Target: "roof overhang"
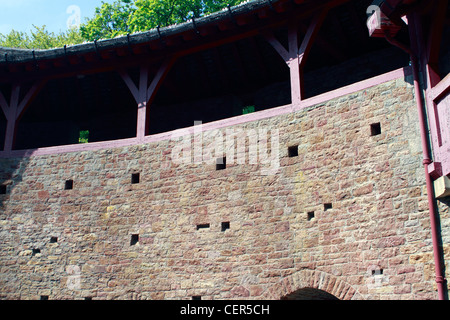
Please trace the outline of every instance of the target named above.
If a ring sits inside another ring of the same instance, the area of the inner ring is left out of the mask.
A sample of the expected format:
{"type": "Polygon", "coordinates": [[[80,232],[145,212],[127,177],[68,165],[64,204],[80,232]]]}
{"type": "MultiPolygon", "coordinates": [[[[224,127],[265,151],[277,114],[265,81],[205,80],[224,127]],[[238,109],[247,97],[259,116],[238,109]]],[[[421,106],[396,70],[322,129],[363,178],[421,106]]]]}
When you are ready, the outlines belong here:
{"type": "Polygon", "coordinates": [[[124,67],[159,61],[169,55],[184,55],[248,37],[258,34],[265,28],[273,28],[286,23],[287,19],[309,19],[313,13],[326,7],[332,8],[351,0],[252,0],[233,7],[228,7],[216,13],[180,24],[133,34],[71,46],[46,50],[35,50],[0,48],[0,81],[9,82],[27,80],[45,77],[51,78],[70,75],[85,74],[111,70],[116,69],[118,64],[124,67]]]}

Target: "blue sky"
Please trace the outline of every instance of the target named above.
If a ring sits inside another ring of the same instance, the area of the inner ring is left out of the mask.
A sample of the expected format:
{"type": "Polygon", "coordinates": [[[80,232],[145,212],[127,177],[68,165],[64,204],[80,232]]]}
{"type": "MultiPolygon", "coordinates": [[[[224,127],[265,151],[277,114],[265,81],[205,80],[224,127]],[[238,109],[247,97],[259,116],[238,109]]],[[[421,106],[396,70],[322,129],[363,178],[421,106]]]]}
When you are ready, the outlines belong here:
{"type": "MultiPolygon", "coordinates": [[[[84,22],[85,18],[94,16],[95,8],[101,6],[102,0],[0,0],[0,33],[7,34],[12,30],[28,32],[33,29],[33,25],[39,26],[46,25],[48,30],[56,33],[67,30],[67,21],[75,16],[76,11],[67,12],[68,8],[72,6],[77,6],[72,8],[79,8],[81,18],[81,22],[84,22]]],[[[103,2],[107,2],[111,3],[115,0],[103,0],[103,2]]]]}

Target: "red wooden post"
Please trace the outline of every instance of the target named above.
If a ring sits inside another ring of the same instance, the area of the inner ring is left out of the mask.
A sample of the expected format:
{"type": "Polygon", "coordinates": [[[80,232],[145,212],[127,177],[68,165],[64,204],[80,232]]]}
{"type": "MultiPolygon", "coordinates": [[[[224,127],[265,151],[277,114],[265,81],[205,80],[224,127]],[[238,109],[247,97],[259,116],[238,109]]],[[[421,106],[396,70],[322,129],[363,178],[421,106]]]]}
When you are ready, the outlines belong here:
{"type": "Polygon", "coordinates": [[[291,92],[292,98],[292,103],[295,104],[299,103],[302,99],[302,89],[301,91],[302,83],[301,58],[298,53],[298,25],[295,23],[291,23],[289,27],[288,34],[288,39],[289,59],[287,63],[290,69],[291,92]]]}
{"type": "Polygon", "coordinates": [[[13,146],[15,136],[16,126],[16,114],[19,101],[20,85],[15,84],[12,89],[11,100],[7,112],[5,115],[7,119],[7,125],[5,137],[4,147],[4,151],[11,151],[13,146]]]}
{"type": "Polygon", "coordinates": [[[139,87],[136,86],[129,75],[125,70],[119,70],[120,75],[126,84],[134,98],[138,106],[137,125],[137,140],[142,141],[148,131],[148,125],[147,108],[152,102],[165,77],[176,60],[176,56],[173,56],[165,60],[164,60],[154,77],[150,85],[148,85],[149,75],[149,66],[141,66],[140,72],[139,87]]]}
{"type": "Polygon", "coordinates": [[[7,126],[5,136],[4,151],[9,152],[11,151],[14,145],[16,132],[17,128],[17,124],[26,109],[37,94],[45,84],[47,80],[41,80],[33,85],[22,100],[21,102],[19,98],[21,87],[20,85],[16,84],[13,85],[11,93],[11,99],[9,105],[1,92],[0,93],[0,106],[4,113],[7,120],[7,126]]]}
{"type": "Polygon", "coordinates": [[[145,66],[140,69],[139,92],[138,108],[137,131],[137,136],[138,140],[142,140],[145,136],[146,132],[146,122],[147,104],[148,96],[147,98],[148,80],[148,68],[149,67],[145,66]]]}
{"type": "Polygon", "coordinates": [[[264,35],[266,39],[284,60],[290,69],[290,78],[291,86],[292,104],[298,104],[300,101],[305,99],[303,88],[303,69],[308,55],[320,28],[328,12],[327,7],[314,16],[310,24],[299,49],[298,42],[298,26],[294,21],[289,25],[288,38],[289,47],[288,50],[274,37],[273,33],[268,32],[264,35]]]}

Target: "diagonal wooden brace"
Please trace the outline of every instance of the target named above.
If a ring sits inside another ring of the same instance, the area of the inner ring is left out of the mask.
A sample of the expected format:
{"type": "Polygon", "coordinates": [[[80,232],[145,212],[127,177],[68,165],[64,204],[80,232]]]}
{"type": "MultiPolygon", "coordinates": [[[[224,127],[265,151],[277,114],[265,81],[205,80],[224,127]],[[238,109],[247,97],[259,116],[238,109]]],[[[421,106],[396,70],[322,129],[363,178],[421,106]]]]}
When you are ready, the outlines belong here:
{"type": "Polygon", "coordinates": [[[274,35],[273,32],[266,32],[263,34],[266,39],[283,59],[290,69],[290,79],[291,85],[292,103],[296,104],[304,99],[303,84],[303,69],[309,53],[322,24],[328,12],[328,8],[326,8],[315,14],[300,45],[298,44],[299,26],[295,20],[291,22],[288,27],[288,49],[285,48],[274,35]]]}
{"type": "Polygon", "coordinates": [[[149,66],[142,66],[140,70],[139,84],[137,86],[125,70],[119,70],[119,73],[129,89],[135,100],[138,107],[137,126],[137,139],[142,141],[148,131],[147,107],[152,103],[157,92],[161,85],[177,58],[175,55],[164,60],[149,85],[148,86],[149,74],[149,66]]]}
{"type": "Polygon", "coordinates": [[[20,101],[20,93],[21,87],[19,84],[15,84],[12,86],[10,103],[8,104],[3,94],[0,91],[0,106],[7,120],[7,126],[5,136],[4,151],[10,152],[12,150],[14,143],[17,127],[17,123],[33,100],[37,95],[46,83],[48,81],[44,79],[33,84],[26,94],[24,98],[20,101]]]}

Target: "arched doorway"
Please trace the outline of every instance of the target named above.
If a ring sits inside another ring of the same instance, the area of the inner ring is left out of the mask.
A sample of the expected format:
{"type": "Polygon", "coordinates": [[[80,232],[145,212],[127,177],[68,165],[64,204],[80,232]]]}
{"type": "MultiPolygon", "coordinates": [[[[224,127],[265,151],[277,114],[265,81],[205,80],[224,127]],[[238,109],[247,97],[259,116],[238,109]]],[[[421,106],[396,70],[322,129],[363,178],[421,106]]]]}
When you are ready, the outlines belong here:
{"type": "Polygon", "coordinates": [[[326,299],[343,300],[362,300],[363,298],[358,292],[357,290],[344,280],[323,271],[306,269],[302,269],[286,277],[269,287],[262,296],[262,299],[272,300],[289,299],[302,299],[310,300],[328,298],[326,299]]]}
{"type": "Polygon", "coordinates": [[[282,297],[281,296],[281,300],[339,300],[338,298],[331,294],[325,291],[319,289],[311,288],[303,288],[293,292],[282,297]]]}

